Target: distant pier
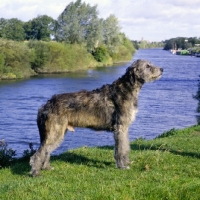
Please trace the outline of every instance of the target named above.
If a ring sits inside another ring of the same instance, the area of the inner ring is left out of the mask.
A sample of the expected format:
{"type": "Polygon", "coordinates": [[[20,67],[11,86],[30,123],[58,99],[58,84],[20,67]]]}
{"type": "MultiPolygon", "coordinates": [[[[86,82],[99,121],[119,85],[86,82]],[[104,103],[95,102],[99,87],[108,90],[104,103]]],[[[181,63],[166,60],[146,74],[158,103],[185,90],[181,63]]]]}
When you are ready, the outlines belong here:
{"type": "Polygon", "coordinates": [[[188,55],[196,57],[200,57],[200,51],[199,53],[195,52],[192,52],[192,50],[188,50],[176,49],[178,50],[174,49],[171,49],[170,52],[175,55],[188,55]]]}

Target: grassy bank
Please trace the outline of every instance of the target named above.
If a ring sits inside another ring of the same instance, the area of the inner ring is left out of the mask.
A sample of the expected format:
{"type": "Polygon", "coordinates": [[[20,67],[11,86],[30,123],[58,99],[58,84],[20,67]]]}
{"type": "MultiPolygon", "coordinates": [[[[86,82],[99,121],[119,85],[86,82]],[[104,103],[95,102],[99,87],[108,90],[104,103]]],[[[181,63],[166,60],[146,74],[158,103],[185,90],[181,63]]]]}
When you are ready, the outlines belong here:
{"type": "Polygon", "coordinates": [[[131,160],[133,160],[130,170],[122,170],[116,169],[113,157],[113,147],[80,148],[75,150],[71,150],[58,156],[54,156],[51,161],[52,165],[55,169],[52,171],[43,171],[41,177],[33,178],[29,176],[30,167],[27,161],[18,161],[9,167],[0,170],[0,199],[79,199],[138,199],[153,199],[184,200],[189,199],[194,200],[200,198],[200,126],[194,126],[183,130],[172,130],[162,135],[162,137],[147,141],[139,139],[131,143],[131,160]]]}
{"type": "Polygon", "coordinates": [[[88,52],[86,46],[82,44],[69,44],[52,41],[48,42],[40,41],[35,40],[31,41],[20,42],[8,40],[4,40],[0,39],[0,79],[11,79],[24,78],[36,75],[40,73],[60,73],[83,70],[100,66],[104,66],[111,65],[115,62],[125,61],[131,60],[133,54],[135,50],[132,44],[128,39],[126,43],[122,44],[115,49],[115,52],[111,52],[106,46],[102,45],[96,49],[92,52],[88,52]]]}

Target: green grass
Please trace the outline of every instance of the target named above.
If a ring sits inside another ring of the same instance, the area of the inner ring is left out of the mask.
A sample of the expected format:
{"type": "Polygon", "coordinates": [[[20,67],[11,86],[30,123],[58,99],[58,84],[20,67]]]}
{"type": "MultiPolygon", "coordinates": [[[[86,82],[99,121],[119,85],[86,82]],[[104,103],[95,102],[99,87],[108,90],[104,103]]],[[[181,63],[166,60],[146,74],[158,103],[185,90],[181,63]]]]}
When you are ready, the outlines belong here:
{"type": "Polygon", "coordinates": [[[77,199],[105,200],[109,199],[136,200],[144,200],[148,199],[157,200],[184,200],[188,199],[195,200],[200,199],[200,126],[194,126],[181,130],[172,130],[153,140],[145,140],[139,139],[131,143],[132,150],[130,157],[133,162],[130,170],[122,170],[116,169],[113,157],[113,147],[81,148],[69,151],[61,155],[52,157],[51,164],[55,169],[52,171],[42,171],[42,176],[34,178],[29,176],[30,167],[27,161],[19,160],[8,168],[0,169],[0,199],[49,199],[77,199]]]}

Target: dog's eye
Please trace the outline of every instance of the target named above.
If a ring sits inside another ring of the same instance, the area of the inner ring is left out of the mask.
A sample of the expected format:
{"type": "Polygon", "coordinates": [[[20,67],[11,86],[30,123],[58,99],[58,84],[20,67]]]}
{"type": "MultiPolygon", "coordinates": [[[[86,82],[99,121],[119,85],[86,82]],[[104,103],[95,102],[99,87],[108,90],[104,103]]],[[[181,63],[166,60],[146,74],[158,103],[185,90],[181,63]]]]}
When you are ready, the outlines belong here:
{"type": "Polygon", "coordinates": [[[147,64],[147,68],[150,68],[152,66],[148,65],[147,64]]]}

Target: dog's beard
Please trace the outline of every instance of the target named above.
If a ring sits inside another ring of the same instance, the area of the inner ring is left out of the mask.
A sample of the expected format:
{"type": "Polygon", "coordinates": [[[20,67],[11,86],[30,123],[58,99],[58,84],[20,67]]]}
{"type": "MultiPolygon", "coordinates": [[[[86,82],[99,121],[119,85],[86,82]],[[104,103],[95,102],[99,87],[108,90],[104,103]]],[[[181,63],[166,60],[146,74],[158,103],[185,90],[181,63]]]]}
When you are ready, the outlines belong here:
{"type": "Polygon", "coordinates": [[[162,73],[156,77],[152,78],[155,80],[157,80],[161,78],[162,77],[162,73]]]}
{"type": "Polygon", "coordinates": [[[154,76],[152,78],[151,77],[149,81],[146,82],[152,82],[161,78],[162,77],[162,73],[158,74],[160,75],[154,76]]]}

